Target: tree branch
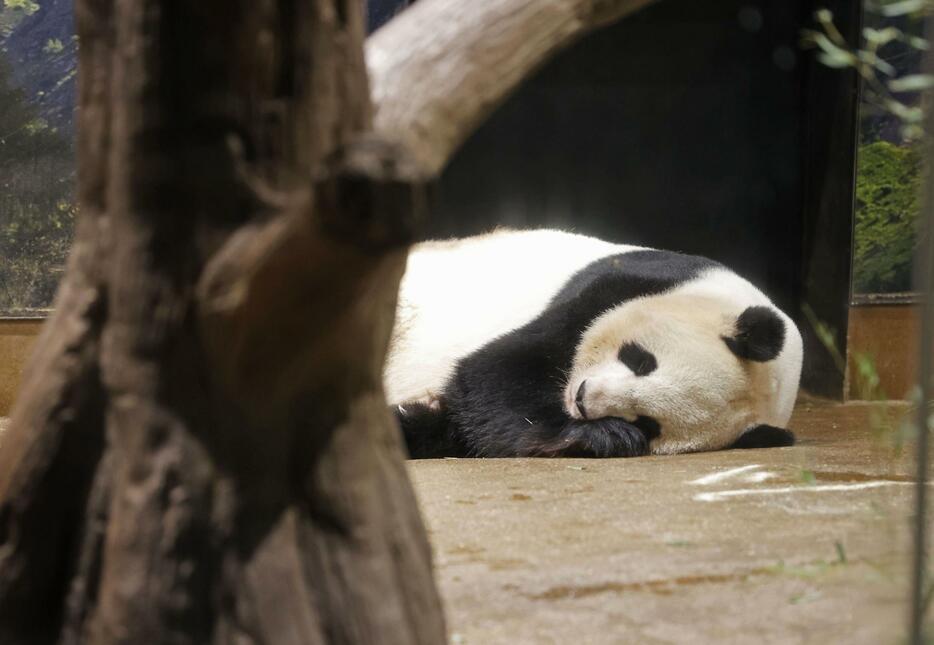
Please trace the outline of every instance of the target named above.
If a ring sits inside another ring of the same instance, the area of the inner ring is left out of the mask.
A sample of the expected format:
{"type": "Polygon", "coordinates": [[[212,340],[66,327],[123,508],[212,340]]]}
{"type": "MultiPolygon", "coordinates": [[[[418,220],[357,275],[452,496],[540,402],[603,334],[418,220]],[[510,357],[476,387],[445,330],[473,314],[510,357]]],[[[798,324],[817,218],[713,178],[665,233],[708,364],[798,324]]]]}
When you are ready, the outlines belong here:
{"type": "Polygon", "coordinates": [[[656,0],[487,0],[473,3],[460,0],[421,0],[372,35],[366,42],[366,55],[375,112],[374,126],[378,134],[406,145],[427,175],[437,174],[461,144],[494,108],[498,106],[517,86],[553,54],[594,29],[611,23],[656,0]]]}
{"type": "MultiPolygon", "coordinates": [[[[288,220],[262,224],[262,233],[234,236],[212,261],[200,283],[207,314],[217,320],[235,317],[235,311],[269,311],[269,320],[277,320],[281,312],[269,302],[257,309],[252,299],[270,294],[269,281],[279,281],[285,273],[316,272],[308,263],[316,239],[347,242],[348,234],[364,245],[406,244],[424,218],[427,189],[421,182],[439,173],[456,149],[504,98],[553,54],[590,31],[613,22],[655,0],[491,0],[474,4],[453,0],[420,0],[367,40],[366,51],[375,113],[374,134],[349,142],[334,161],[319,168],[320,181],[310,195],[303,192],[289,204],[292,215],[288,220]],[[324,209],[312,209],[301,201],[309,198],[326,205],[324,209]],[[352,197],[359,204],[328,204],[341,197],[352,197]],[[328,219],[328,211],[339,215],[328,219]]],[[[271,194],[243,163],[238,174],[261,202],[274,209],[288,196],[271,194]]]]}

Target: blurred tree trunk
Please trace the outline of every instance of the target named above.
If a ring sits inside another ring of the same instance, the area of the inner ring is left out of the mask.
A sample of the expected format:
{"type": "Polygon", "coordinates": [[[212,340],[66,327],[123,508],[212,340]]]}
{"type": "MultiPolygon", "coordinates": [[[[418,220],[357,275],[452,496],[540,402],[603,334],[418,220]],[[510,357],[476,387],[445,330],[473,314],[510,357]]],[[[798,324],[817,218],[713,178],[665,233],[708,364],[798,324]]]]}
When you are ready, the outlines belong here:
{"type": "Polygon", "coordinates": [[[431,575],[429,548],[403,465],[403,454],[381,396],[380,370],[388,339],[416,190],[399,172],[395,150],[359,137],[371,121],[364,60],[361,5],[353,0],[249,1],[82,0],[76,7],[80,38],[80,224],[66,279],[27,375],[0,463],[0,617],[0,642],[247,643],[438,643],[444,640],[443,618],[431,575]]]}
{"type": "Polygon", "coordinates": [[[469,5],[461,0],[421,0],[394,33],[389,25],[372,55],[393,54],[374,69],[381,116],[374,136],[363,46],[361,4],[355,0],[121,0],[78,0],[79,62],[79,221],[69,267],[29,368],[0,453],[0,643],[399,643],[443,643],[444,624],[430,565],[430,551],[404,467],[400,440],[385,407],[380,377],[408,242],[424,208],[420,178],[436,173],[471,128],[549,53],[590,28],[642,5],[648,0],[560,0],[537,12],[538,0],[499,0],[469,5]],[[437,54],[439,45],[465,72],[461,84],[436,87],[413,81],[452,76],[437,54]],[[430,54],[427,67],[409,55],[413,29],[433,30],[426,18],[446,27],[417,45],[430,54]],[[485,55],[475,50],[485,37],[494,45],[485,55]],[[415,151],[410,161],[393,139],[415,151]]]}

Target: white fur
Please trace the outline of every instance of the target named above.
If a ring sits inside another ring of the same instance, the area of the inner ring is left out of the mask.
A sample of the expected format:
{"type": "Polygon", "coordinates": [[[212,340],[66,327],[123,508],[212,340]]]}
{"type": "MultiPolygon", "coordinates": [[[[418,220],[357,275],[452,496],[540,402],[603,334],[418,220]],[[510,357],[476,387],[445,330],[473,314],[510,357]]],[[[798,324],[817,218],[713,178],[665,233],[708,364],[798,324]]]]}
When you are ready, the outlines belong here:
{"type": "Polygon", "coordinates": [[[599,258],[640,248],[608,243],[594,238],[551,230],[501,231],[466,239],[422,243],[412,249],[401,285],[392,343],[384,373],[384,383],[388,403],[395,404],[412,401],[429,402],[435,398],[451,374],[457,361],[480,348],[491,340],[520,327],[537,317],[571,275],[599,258]]]}

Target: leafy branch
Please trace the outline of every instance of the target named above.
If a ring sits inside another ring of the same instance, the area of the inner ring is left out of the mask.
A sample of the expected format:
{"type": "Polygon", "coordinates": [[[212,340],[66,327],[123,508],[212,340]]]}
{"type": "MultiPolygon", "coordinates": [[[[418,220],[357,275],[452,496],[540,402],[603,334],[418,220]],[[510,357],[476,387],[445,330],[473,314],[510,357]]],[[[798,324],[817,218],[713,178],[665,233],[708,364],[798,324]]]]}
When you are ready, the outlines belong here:
{"type": "MultiPolygon", "coordinates": [[[[929,41],[890,25],[882,29],[864,28],[860,47],[851,46],[836,27],[831,10],[821,9],[816,12],[814,17],[820,28],[802,31],[802,46],[818,49],[817,59],[830,68],[853,68],[864,81],[865,99],[869,104],[898,118],[902,125],[902,136],[909,141],[920,139],[924,135],[922,106],[905,101],[901,95],[921,92],[934,88],[934,75],[922,73],[899,75],[895,67],[884,59],[880,52],[883,47],[891,43],[899,42],[916,51],[927,51],[930,47],[929,41]]],[[[906,16],[918,18],[934,11],[934,0],[899,0],[885,3],[868,3],[866,9],[886,18],[906,16]]]]}

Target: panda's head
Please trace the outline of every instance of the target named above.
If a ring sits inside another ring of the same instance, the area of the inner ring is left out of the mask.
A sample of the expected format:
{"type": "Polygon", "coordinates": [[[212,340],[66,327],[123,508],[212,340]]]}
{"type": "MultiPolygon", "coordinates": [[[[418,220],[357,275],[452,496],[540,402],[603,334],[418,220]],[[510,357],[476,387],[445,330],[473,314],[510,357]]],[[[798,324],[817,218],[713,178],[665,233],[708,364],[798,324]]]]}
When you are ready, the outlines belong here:
{"type": "Polygon", "coordinates": [[[794,323],[759,294],[756,305],[736,294],[687,289],[631,300],[599,316],[581,336],[564,393],[566,412],[574,419],[623,418],[642,428],[651,439],[651,453],[665,454],[727,448],[792,444],[794,435],[783,429],[789,420],[797,391],[802,359],[802,341],[794,323]]]}

